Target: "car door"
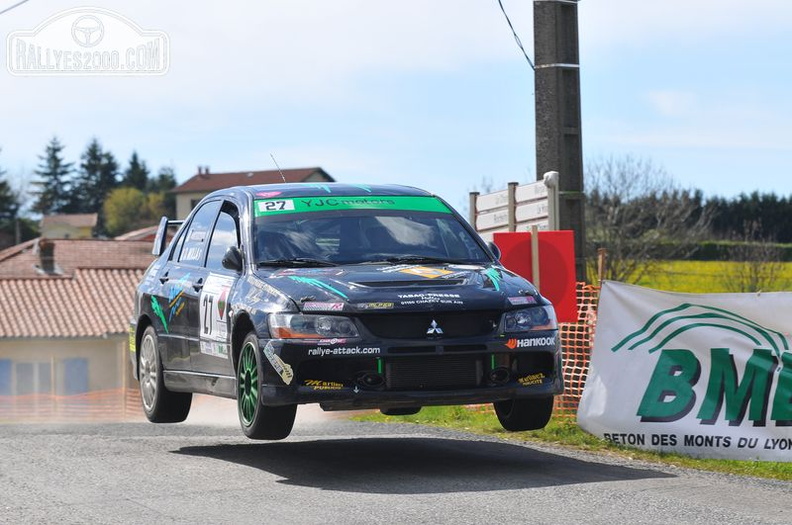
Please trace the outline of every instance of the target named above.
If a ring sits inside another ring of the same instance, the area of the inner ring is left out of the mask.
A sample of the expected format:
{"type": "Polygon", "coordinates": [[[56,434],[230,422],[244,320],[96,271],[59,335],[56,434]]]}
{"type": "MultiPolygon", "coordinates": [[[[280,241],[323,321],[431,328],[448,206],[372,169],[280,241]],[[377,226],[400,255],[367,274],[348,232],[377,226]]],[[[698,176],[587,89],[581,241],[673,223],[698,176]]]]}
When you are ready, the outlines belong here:
{"type": "Polygon", "coordinates": [[[161,275],[160,280],[167,279],[167,283],[164,287],[167,291],[167,300],[165,313],[172,337],[180,341],[171,358],[173,367],[183,370],[194,370],[191,357],[193,350],[198,344],[199,298],[207,273],[204,264],[211,231],[222,203],[220,200],[206,202],[197,209],[176,246],[173,256],[175,263],[169,265],[166,272],[161,275]]]}
{"type": "Polygon", "coordinates": [[[205,265],[206,276],[199,294],[198,316],[199,344],[191,349],[191,357],[194,371],[212,375],[233,376],[233,367],[229,358],[231,350],[231,328],[229,318],[229,299],[233,288],[239,278],[239,273],[222,267],[222,259],[229,247],[240,247],[239,216],[237,207],[229,202],[225,202],[220,211],[210,238],[205,265]]]}

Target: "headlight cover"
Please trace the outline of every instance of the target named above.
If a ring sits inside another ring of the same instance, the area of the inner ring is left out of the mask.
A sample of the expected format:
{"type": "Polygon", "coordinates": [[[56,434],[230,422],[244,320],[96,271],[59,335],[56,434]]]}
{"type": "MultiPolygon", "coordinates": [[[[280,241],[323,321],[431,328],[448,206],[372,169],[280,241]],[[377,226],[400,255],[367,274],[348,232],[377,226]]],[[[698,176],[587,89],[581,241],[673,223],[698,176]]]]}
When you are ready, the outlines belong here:
{"type": "Polygon", "coordinates": [[[545,306],[536,306],[507,312],[504,317],[504,331],[507,333],[557,329],[557,321],[554,309],[551,305],[545,306]]]}
{"type": "Polygon", "coordinates": [[[347,317],[324,315],[309,315],[286,313],[276,313],[269,316],[269,322],[270,332],[273,338],[284,339],[314,339],[337,338],[354,338],[359,337],[359,333],[353,321],[347,317]]]}

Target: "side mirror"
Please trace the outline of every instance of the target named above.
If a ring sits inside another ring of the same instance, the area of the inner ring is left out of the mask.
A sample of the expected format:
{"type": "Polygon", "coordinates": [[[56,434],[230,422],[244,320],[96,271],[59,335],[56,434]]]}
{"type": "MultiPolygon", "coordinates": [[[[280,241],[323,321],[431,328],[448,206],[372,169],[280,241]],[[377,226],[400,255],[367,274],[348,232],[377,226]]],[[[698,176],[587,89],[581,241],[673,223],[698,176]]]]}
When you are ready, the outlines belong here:
{"type": "Polygon", "coordinates": [[[499,248],[494,242],[490,241],[487,245],[491,252],[497,260],[501,260],[501,251],[499,248]]]}
{"type": "Polygon", "coordinates": [[[222,259],[221,263],[224,268],[238,272],[242,272],[243,265],[242,254],[238,247],[234,246],[230,246],[226,251],[222,259]]]}

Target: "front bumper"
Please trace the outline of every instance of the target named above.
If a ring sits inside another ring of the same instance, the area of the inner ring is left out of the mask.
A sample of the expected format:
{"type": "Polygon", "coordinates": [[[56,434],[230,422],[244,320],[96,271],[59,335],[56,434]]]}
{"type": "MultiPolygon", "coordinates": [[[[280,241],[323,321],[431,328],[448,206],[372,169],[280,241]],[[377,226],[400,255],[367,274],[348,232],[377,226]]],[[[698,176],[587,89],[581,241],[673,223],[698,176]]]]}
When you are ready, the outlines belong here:
{"type": "Polygon", "coordinates": [[[289,340],[260,339],[264,375],[261,403],[268,405],[319,403],[326,410],[386,408],[484,403],[506,400],[552,396],[563,392],[560,342],[557,330],[518,334],[514,338],[410,341],[401,340],[296,342],[289,340]]]}

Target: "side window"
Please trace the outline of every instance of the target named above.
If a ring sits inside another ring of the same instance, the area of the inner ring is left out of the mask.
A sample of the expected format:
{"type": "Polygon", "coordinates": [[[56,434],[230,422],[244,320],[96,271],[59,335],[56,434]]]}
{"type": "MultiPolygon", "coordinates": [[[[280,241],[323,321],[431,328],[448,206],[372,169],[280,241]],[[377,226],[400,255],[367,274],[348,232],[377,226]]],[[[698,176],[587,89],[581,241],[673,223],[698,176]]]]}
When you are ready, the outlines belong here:
{"type": "Polygon", "coordinates": [[[207,268],[213,270],[223,270],[222,259],[229,247],[234,246],[239,246],[239,238],[236,218],[237,213],[233,206],[226,204],[219,215],[211,238],[206,265],[207,268]]]}
{"type": "Polygon", "coordinates": [[[176,244],[169,257],[169,260],[177,260],[180,255],[184,242],[186,238],[186,232],[177,233],[178,237],[176,244]]]}
{"type": "Polygon", "coordinates": [[[221,201],[214,201],[203,204],[195,214],[187,230],[184,235],[183,245],[178,257],[178,262],[193,265],[202,265],[206,251],[211,229],[221,205],[221,201]]]}

